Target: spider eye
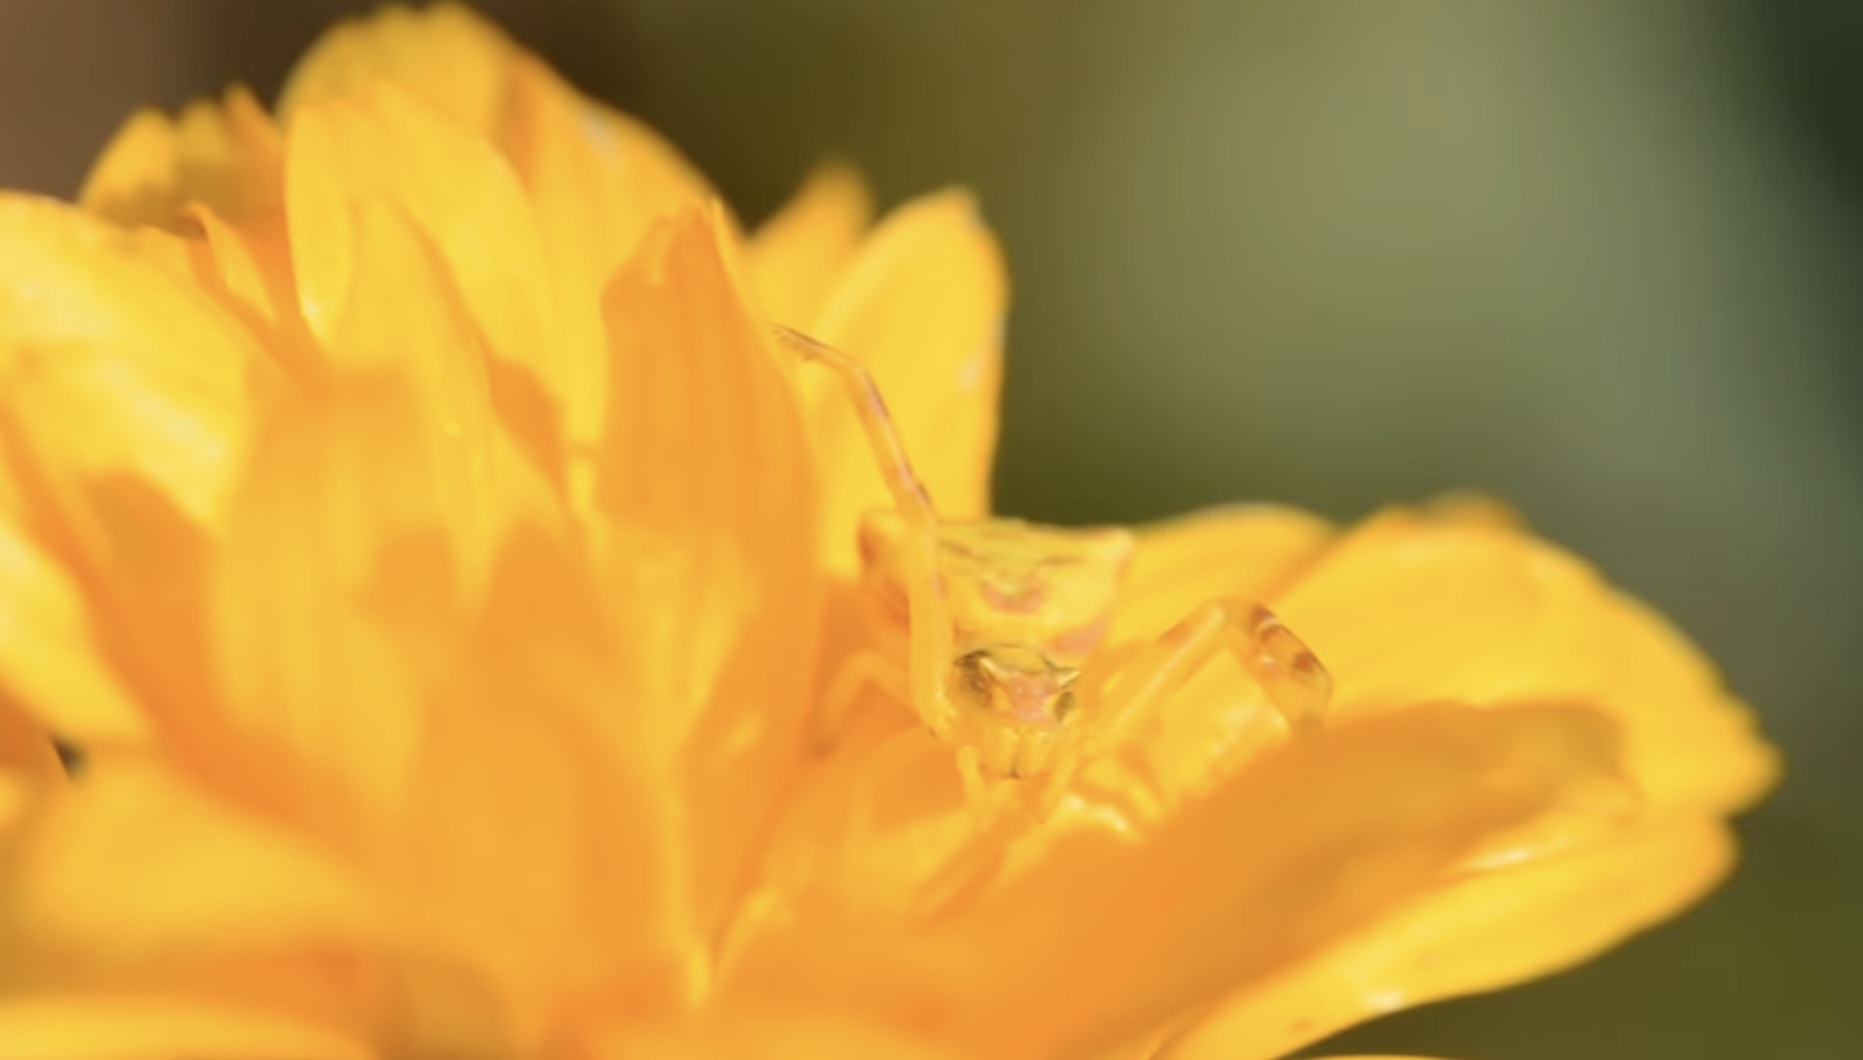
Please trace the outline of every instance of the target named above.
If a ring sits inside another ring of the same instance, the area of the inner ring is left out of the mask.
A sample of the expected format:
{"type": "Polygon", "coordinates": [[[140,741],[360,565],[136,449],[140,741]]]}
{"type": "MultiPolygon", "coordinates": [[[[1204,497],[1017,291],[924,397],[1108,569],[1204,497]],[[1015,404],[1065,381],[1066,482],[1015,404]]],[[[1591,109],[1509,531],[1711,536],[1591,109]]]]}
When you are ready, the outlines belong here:
{"type": "Polygon", "coordinates": [[[961,688],[968,693],[987,699],[993,681],[988,671],[988,652],[983,650],[969,652],[959,657],[952,663],[961,688]]]}
{"type": "Polygon", "coordinates": [[[1076,704],[1073,687],[1081,675],[1078,669],[1058,666],[1040,650],[1022,645],[996,645],[960,655],[953,663],[957,685],[974,705],[1013,721],[1028,724],[1051,724],[1072,711],[1076,704]]]}
{"type": "Polygon", "coordinates": [[[1063,720],[1073,713],[1078,704],[1076,694],[1072,687],[1065,687],[1054,697],[1053,714],[1057,721],[1063,720]]]}

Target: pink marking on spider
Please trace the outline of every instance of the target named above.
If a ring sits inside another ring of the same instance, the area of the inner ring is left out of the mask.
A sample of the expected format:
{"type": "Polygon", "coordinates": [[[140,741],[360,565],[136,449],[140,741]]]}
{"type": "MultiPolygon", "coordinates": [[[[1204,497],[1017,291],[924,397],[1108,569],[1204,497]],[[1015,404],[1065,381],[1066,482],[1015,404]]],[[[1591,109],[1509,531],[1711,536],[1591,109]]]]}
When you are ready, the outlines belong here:
{"type": "Polygon", "coordinates": [[[1012,589],[993,582],[985,581],[978,584],[978,591],[983,600],[992,607],[1005,612],[1017,614],[1036,614],[1041,612],[1048,599],[1047,594],[1041,586],[1033,584],[1023,584],[1012,589]]]}

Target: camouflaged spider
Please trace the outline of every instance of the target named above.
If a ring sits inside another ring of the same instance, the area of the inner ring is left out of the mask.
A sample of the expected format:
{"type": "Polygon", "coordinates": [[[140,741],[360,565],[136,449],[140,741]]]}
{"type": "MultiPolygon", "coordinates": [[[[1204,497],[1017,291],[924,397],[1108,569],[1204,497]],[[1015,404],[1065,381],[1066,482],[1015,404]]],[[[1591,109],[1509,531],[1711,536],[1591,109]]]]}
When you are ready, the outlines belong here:
{"type": "MultiPolygon", "coordinates": [[[[1225,648],[1244,667],[1294,732],[1317,725],[1330,699],[1331,678],[1314,654],[1267,609],[1248,600],[1216,599],[1197,607],[1156,641],[1103,648],[1136,539],[1124,528],[1069,529],[1000,518],[955,523],[941,520],[910,462],[874,379],[860,360],[779,324],[774,330],[783,348],[836,374],[846,389],[893,498],[895,510],[867,512],[859,529],[865,587],[908,637],[905,698],[935,737],[952,747],[971,805],[987,807],[991,781],[1008,778],[1044,781],[1037,805],[1044,816],[1058,804],[1082,766],[1122,745],[1158,707],[1225,648]]],[[[830,682],[824,707],[832,716],[846,709],[862,681],[897,686],[897,665],[857,656],[830,682]]]]}

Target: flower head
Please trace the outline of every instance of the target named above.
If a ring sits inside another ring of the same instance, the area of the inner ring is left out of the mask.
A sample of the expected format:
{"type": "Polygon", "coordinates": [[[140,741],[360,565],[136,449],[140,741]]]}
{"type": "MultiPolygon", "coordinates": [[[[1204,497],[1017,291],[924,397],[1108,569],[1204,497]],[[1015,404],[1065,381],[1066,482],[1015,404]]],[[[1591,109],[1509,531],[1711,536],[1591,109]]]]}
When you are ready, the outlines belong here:
{"type": "Polygon", "coordinates": [[[1234,507],[1096,539],[986,521],[1006,285],[995,243],[961,192],[919,199],[875,222],[857,176],[826,168],[776,218],[746,235],[688,164],[646,127],[586,99],[474,15],[447,5],[339,26],[310,51],[272,114],[245,93],[128,122],[74,205],[0,195],[0,971],[0,1053],[8,1057],[1269,1057],[1391,1007],[1505,984],[1576,962],[1686,905],[1721,878],[1733,856],[1723,819],[1765,790],[1776,764],[1704,660],[1660,619],[1491,508],[1463,503],[1389,512],[1345,531],[1285,508],[1234,507]],[[985,779],[1014,805],[984,818],[956,767],[975,741],[924,717],[948,657],[925,653],[927,616],[951,620],[1005,708],[1058,724],[1061,694],[1149,708],[1087,742],[1050,803],[1021,798],[1036,763],[1015,758],[985,779]],[[881,558],[861,513],[893,508],[900,483],[868,444],[878,423],[939,504],[881,558]],[[1258,601],[1261,659],[1182,661],[1200,606],[1258,601]],[[891,410],[881,415],[775,338],[779,322],[855,355],[891,410]],[[1331,680],[1326,724],[1294,732],[1277,679],[1311,653],[1331,680]],[[1016,561],[1014,592],[936,563],[939,548],[1016,561]],[[1000,668],[1068,665],[1031,693],[1000,668]],[[1019,655],[990,648],[1012,614],[1019,655]],[[1080,581],[1090,560],[1119,577],[1080,581]]]}

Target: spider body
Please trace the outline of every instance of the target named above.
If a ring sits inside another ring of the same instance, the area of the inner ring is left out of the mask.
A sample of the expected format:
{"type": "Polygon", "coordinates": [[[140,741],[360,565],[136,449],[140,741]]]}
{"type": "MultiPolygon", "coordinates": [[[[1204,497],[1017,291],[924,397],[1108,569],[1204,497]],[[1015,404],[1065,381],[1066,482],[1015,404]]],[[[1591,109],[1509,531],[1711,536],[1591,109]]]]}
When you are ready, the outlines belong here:
{"type": "MultiPolygon", "coordinates": [[[[989,519],[970,523],[939,523],[935,530],[937,586],[950,623],[951,643],[945,685],[955,713],[951,742],[977,746],[983,772],[994,776],[1025,777],[1044,774],[1058,751],[1065,754],[1083,724],[1077,687],[1083,673],[1105,639],[1136,541],[1124,528],[1075,529],[1045,526],[1015,519],[989,519]]],[[[913,527],[895,511],[870,511],[861,523],[860,540],[865,585],[882,618],[907,633],[911,622],[910,590],[901,558],[912,554],[906,543],[913,527]]]]}
{"type": "Polygon", "coordinates": [[[838,375],[845,386],[894,501],[893,509],[869,512],[859,528],[864,584],[882,622],[904,637],[905,651],[852,659],[824,697],[828,713],[839,713],[862,678],[889,684],[903,653],[907,680],[902,694],[935,736],[955,748],[957,764],[973,805],[988,808],[990,781],[1041,779],[1041,812],[1054,808],[1083,764],[1120,746],[1164,701],[1224,650],[1247,671],[1292,731],[1316,725],[1330,698],[1330,678],[1316,657],[1265,606],[1219,597],[1199,606],[1154,642],[1104,646],[1137,539],[1120,528],[1069,529],[1000,518],[951,523],[940,518],[915,472],[871,374],[853,357],[779,325],[776,338],[791,352],[838,375]]]}

